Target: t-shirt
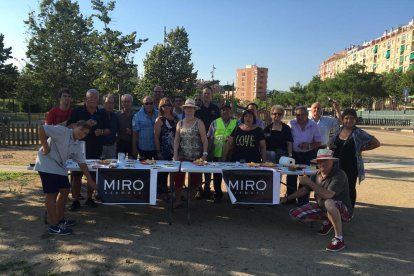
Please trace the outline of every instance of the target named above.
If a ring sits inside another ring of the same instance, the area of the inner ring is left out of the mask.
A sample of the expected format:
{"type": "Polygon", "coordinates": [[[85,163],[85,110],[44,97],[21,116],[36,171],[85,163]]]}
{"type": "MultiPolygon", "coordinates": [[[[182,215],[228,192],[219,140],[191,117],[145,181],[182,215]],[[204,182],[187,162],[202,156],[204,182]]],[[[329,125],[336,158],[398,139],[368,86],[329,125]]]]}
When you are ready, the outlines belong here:
{"type": "Polygon", "coordinates": [[[279,130],[272,130],[272,125],[274,124],[269,124],[264,130],[265,137],[266,141],[266,149],[269,151],[275,151],[280,150],[285,153],[287,153],[287,148],[288,142],[293,142],[293,140],[290,127],[286,124],[282,122],[282,128],[279,132],[279,130]]]}
{"type": "Polygon", "coordinates": [[[264,132],[260,127],[256,127],[255,129],[247,131],[243,130],[239,127],[238,127],[233,130],[231,137],[233,137],[234,148],[233,146],[231,161],[234,162],[238,161],[241,162],[253,162],[260,163],[261,161],[260,145],[260,141],[265,139],[264,132]]]}
{"type": "Polygon", "coordinates": [[[211,122],[220,117],[220,112],[219,107],[212,103],[210,103],[209,107],[206,107],[203,105],[196,111],[195,116],[196,117],[203,121],[206,131],[209,129],[211,122]]]}
{"type": "MultiPolygon", "coordinates": [[[[322,179],[320,173],[315,174],[311,176],[311,180],[322,187],[329,190],[336,192],[332,199],[336,201],[340,201],[347,206],[349,212],[352,214],[353,210],[349,192],[348,178],[344,171],[337,167],[333,167],[331,171],[325,179],[322,179]]],[[[321,198],[316,192],[315,194],[315,198],[318,204],[321,209],[326,210],[324,205],[325,199],[321,198]]]]}
{"type": "Polygon", "coordinates": [[[67,123],[67,125],[78,122],[79,120],[83,120],[87,121],[90,119],[96,120],[97,124],[92,127],[89,133],[83,140],[85,143],[86,159],[96,159],[100,158],[102,152],[104,136],[95,136],[95,129],[102,129],[111,128],[110,123],[106,115],[102,110],[98,109],[92,114],[88,112],[85,106],[75,108],[72,112],[71,115],[67,123]]]}
{"type": "Polygon", "coordinates": [[[327,145],[331,137],[338,131],[339,127],[339,123],[337,119],[332,117],[325,116],[321,116],[319,121],[315,121],[312,117],[310,120],[314,121],[318,126],[321,137],[321,145],[327,145]]]}
{"type": "Polygon", "coordinates": [[[67,160],[71,159],[79,163],[85,163],[85,160],[83,156],[81,143],[73,138],[73,130],[59,125],[55,126],[49,125],[44,125],[43,128],[48,138],[48,142],[50,151],[46,156],[42,152],[42,148],[39,149],[34,169],[35,171],[39,171],[47,173],[62,175],[66,176],[68,174],[65,165],[67,160]]]}
{"type": "Polygon", "coordinates": [[[49,110],[45,122],[48,125],[57,125],[68,120],[71,114],[72,110],[72,108],[70,108],[67,110],[62,110],[57,106],[49,110]]]}

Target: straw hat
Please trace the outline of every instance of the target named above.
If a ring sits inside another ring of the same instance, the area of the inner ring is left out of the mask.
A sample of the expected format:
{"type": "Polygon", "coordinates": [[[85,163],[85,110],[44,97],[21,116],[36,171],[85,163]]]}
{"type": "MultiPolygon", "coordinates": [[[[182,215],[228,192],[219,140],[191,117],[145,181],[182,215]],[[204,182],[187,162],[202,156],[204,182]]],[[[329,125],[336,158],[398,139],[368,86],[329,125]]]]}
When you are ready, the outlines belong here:
{"type": "Polygon", "coordinates": [[[182,107],[191,107],[197,109],[198,109],[200,108],[196,105],[194,100],[192,99],[187,99],[182,107]]]}
{"type": "Polygon", "coordinates": [[[334,157],[333,156],[333,151],[328,149],[319,149],[317,153],[317,155],[316,159],[311,160],[311,162],[316,163],[318,159],[319,160],[338,160],[338,158],[334,157]]]}

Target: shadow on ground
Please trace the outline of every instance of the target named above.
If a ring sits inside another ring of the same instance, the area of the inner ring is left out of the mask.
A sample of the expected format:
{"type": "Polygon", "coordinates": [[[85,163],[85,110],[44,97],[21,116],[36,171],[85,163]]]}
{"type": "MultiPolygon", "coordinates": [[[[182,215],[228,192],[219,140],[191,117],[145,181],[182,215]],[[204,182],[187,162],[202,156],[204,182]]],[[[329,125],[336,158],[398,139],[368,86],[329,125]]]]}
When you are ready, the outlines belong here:
{"type": "Polygon", "coordinates": [[[136,274],[169,274],[188,275],[192,274],[223,275],[232,275],[236,273],[245,273],[259,275],[282,274],[311,274],[328,275],[371,274],[376,275],[391,272],[396,275],[412,274],[414,234],[413,223],[414,209],[366,204],[358,204],[353,221],[344,225],[344,230],[347,247],[344,251],[333,253],[323,250],[333,235],[323,237],[315,235],[319,224],[299,224],[288,219],[288,206],[257,206],[252,210],[231,205],[227,202],[216,204],[206,201],[197,201],[192,212],[191,226],[186,224],[186,208],[176,209],[173,225],[168,225],[166,211],[162,203],[158,206],[100,206],[94,209],[84,207],[78,212],[67,214],[79,222],[74,235],[62,237],[48,235],[43,220],[43,199],[39,188],[25,188],[21,194],[2,190],[0,194],[0,260],[0,274],[27,273],[37,274],[51,272],[83,275],[136,274]]]}

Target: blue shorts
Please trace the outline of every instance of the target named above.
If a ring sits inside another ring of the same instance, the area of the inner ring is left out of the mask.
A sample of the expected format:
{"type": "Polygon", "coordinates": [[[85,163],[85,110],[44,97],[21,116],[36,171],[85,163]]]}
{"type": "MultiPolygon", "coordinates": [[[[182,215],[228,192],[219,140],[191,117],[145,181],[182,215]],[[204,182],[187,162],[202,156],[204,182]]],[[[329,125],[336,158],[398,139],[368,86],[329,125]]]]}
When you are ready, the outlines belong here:
{"type": "Polygon", "coordinates": [[[38,171],[39,175],[41,179],[44,194],[45,193],[58,193],[60,189],[69,189],[70,187],[70,183],[68,177],[69,176],[65,176],[61,175],[42,172],[38,171]]]}

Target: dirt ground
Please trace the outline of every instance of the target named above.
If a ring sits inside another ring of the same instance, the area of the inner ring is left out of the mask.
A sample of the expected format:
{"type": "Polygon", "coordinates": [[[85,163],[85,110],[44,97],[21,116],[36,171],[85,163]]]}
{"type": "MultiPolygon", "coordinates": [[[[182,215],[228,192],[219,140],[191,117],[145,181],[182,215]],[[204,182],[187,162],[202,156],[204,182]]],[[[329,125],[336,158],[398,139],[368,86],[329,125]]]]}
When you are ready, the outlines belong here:
{"type": "MultiPolygon", "coordinates": [[[[381,141],[382,147],[365,153],[367,178],[359,187],[354,220],[344,225],[344,235],[347,248],[337,253],[325,251],[325,247],[333,235],[317,236],[318,224],[300,224],[292,221],[288,216],[288,207],[284,206],[246,208],[233,206],[228,201],[218,204],[208,201],[197,201],[192,212],[192,224],[187,226],[185,208],[175,210],[172,225],[168,225],[166,207],[161,201],[157,206],[109,206],[101,205],[97,208],[82,207],[79,212],[67,212],[67,216],[78,221],[78,225],[74,227],[74,235],[61,237],[47,234],[47,227],[43,222],[44,204],[37,174],[0,172],[0,275],[7,275],[165,275],[389,275],[414,275],[414,202],[414,169],[414,134],[368,130],[381,141]]],[[[34,161],[35,149],[25,150],[0,148],[0,165],[25,165],[34,161]]]]}

